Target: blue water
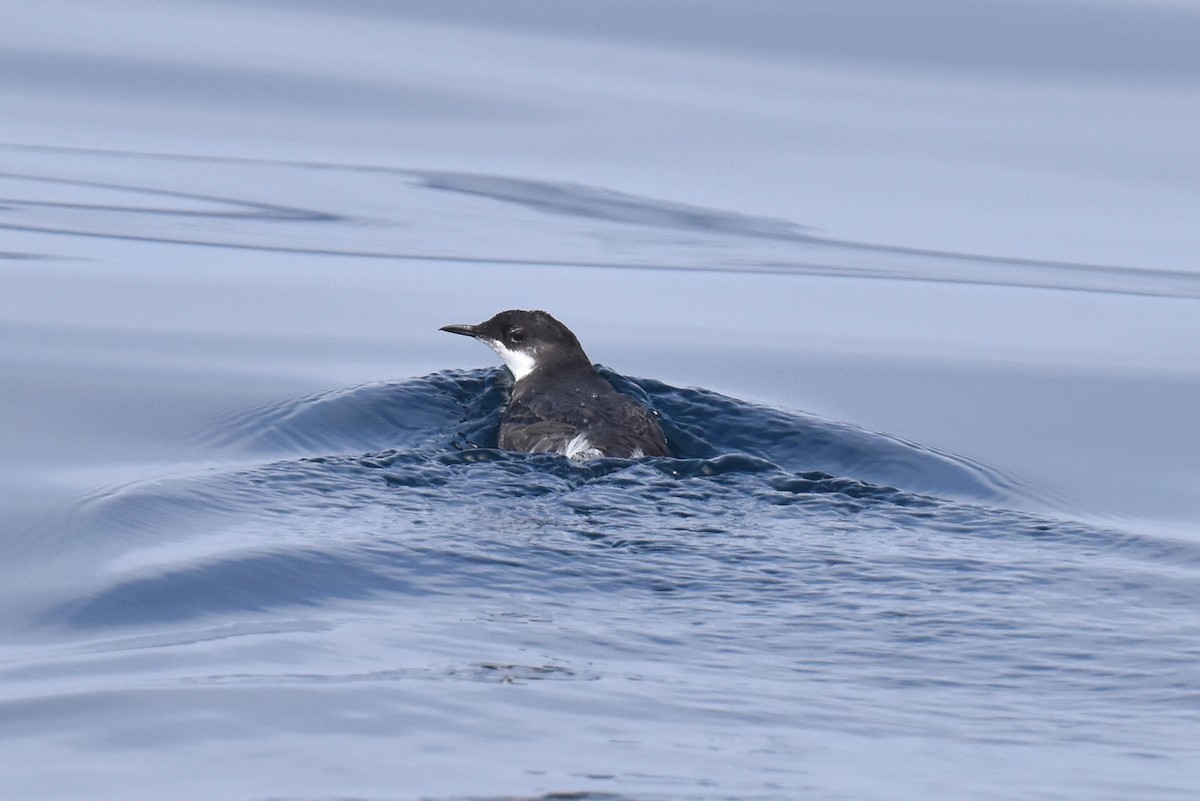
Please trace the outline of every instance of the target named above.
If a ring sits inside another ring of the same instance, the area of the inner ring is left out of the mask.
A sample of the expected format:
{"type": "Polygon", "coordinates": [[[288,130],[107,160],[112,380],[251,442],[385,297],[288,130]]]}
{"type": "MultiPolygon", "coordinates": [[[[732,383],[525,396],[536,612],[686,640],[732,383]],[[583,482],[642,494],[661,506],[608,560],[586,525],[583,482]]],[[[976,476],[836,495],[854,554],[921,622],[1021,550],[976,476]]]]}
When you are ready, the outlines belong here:
{"type": "Polygon", "coordinates": [[[0,51],[0,796],[25,799],[719,800],[864,799],[1192,799],[1200,782],[1200,281],[1199,175],[1200,13],[1185,3],[623,3],[261,3],[57,0],[4,6],[0,51]],[[511,379],[487,349],[436,329],[514,307],[544,307],[569,324],[612,382],[659,412],[676,458],[571,462],[497,450],[495,432],[511,379]]]}
{"type": "MultiPolygon", "coordinates": [[[[108,568],[86,576],[28,622],[54,642],[5,661],[7,732],[71,733],[82,751],[124,760],[165,750],[196,750],[252,768],[261,739],[356,764],[359,738],[401,750],[444,747],[462,759],[481,751],[499,762],[476,775],[533,789],[605,788],[614,797],[787,797],[814,781],[814,750],[846,755],[899,748],[906,766],[882,766],[880,774],[923,783],[964,759],[986,759],[986,773],[959,779],[999,798],[1032,782],[1054,795],[1126,798],[1131,786],[1167,797],[1187,797],[1200,671],[1195,593],[1200,547],[1004,509],[1017,486],[980,465],[843,424],[740,402],[708,391],[613,379],[660,410],[677,458],[586,462],[495,450],[495,431],[509,378],[499,370],[474,370],[328,392],[251,409],[194,432],[230,464],[108,487],[79,500],[53,551],[107,556],[108,568]],[[1053,771],[1035,766],[1051,745],[1058,750],[1053,771]],[[924,753],[929,743],[943,740],[949,753],[924,753]]],[[[449,782],[432,766],[410,780],[407,755],[403,783],[449,782]]]]}

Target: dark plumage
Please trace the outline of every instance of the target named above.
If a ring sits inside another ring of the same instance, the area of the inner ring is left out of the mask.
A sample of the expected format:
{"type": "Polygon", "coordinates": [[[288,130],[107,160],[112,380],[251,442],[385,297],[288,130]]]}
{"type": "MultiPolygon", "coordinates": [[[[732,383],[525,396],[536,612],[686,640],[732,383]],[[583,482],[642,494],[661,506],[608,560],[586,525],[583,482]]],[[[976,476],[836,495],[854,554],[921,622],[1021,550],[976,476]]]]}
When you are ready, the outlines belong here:
{"type": "Polygon", "coordinates": [[[449,325],[440,330],[474,337],[486,343],[500,355],[516,379],[510,401],[501,418],[499,445],[506,450],[557,453],[577,460],[604,456],[628,458],[671,455],[664,434],[653,413],[628,396],[620,393],[596,371],[574,334],[567,327],[544,311],[508,310],[478,325],[449,325]]]}

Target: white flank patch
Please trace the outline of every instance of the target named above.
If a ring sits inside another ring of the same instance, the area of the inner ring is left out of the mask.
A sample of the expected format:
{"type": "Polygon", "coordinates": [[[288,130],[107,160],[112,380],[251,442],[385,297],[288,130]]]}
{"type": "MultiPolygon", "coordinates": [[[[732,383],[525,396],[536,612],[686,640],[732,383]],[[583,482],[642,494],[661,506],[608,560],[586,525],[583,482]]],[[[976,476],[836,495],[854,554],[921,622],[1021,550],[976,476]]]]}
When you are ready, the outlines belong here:
{"type": "Polygon", "coordinates": [[[499,341],[491,340],[484,340],[500,357],[513,375],[515,380],[519,381],[533,371],[535,364],[535,360],[532,355],[523,352],[510,350],[499,341]]]}
{"type": "Polygon", "coordinates": [[[574,460],[583,460],[602,457],[604,455],[590,443],[585,434],[581,433],[571,439],[565,446],[561,452],[562,455],[574,460]]]}

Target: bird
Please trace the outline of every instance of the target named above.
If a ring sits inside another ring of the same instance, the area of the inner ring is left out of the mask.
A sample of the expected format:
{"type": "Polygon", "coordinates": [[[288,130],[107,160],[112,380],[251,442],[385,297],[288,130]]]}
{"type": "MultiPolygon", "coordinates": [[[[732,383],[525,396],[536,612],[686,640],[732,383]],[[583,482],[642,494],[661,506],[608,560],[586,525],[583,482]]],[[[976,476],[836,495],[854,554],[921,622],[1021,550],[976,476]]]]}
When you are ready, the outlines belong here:
{"type": "Polygon", "coordinates": [[[488,345],[498,354],[514,378],[511,397],[501,416],[498,441],[499,448],[510,451],[559,454],[577,462],[605,457],[636,458],[671,455],[664,432],[654,413],[631,397],[621,393],[598,372],[569,328],[543,310],[506,310],[477,325],[445,325],[440,330],[474,338],[488,345]]]}

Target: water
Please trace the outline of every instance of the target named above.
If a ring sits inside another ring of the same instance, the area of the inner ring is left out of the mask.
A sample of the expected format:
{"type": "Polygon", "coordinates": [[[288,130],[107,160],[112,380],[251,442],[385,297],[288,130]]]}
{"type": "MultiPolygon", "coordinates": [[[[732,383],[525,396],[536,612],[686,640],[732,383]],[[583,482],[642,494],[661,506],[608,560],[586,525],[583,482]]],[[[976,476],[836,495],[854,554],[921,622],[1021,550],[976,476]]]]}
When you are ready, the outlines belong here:
{"type": "Polygon", "coordinates": [[[0,784],[12,798],[457,799],[1185,799],[1200,785],[1200,495],[1197,150],[1200,14],[1187,4],[986,3],[681,5],[664,0],[567,13],[560,4],[69,3],[5,4],[0,32],[0,333],[0,543],[0,784]],[[678,458],[573,464],[494,449],[508,378],[487,349],[436,330],[511,307],[546,307],[569,324],[616,385],[657,408],[678,458]]]}

